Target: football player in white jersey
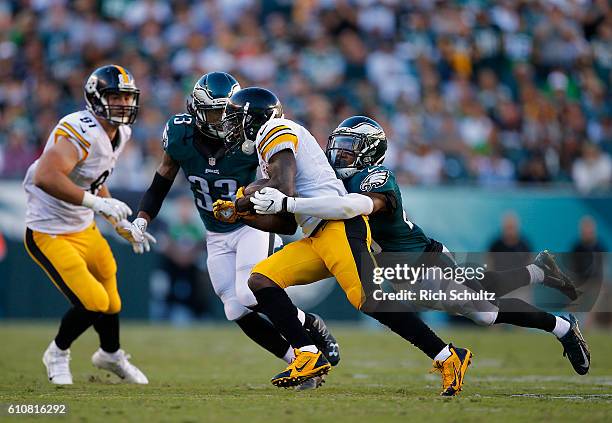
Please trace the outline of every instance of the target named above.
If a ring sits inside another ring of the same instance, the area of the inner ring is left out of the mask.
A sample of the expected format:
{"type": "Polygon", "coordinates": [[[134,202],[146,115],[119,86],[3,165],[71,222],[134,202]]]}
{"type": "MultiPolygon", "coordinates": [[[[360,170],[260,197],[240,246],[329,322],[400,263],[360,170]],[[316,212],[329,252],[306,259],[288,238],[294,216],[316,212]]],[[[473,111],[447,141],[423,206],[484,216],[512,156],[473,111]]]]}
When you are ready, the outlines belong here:
{"type": "Polygon", "coordinates": [[[57,334],[48,347],[43,356],[49,379],[53,384],[72,384],[73,380],[69,366],[71,344],[86,330],[93,325],[100,338],[100,348],[92,355],[92,362],[96,367],[111,371],[127,382],[141,384],[148,384],[146,376],[128,360],[129,356],[119,347],[119,314],[121,306],[116,277],[117,266],[110,248],[95,224],[94,213],[100,214],[115,225],[117,232],[131,243],[136,253],[149,252],[149,243],[156,240],[147,233],[132,233],[127,217],[132,213],[127,204],[113,198],[104,184],[131,135],[130,125],[135,121],[139,106],[139,91],[131,74],[121,66],[109,65],[96,69],[85,82],[86,109],[68,115],[61,119],[49,136],[42,155],[28,169],[23,185],[27,195],[25,246],[29,254],[70,302],[72,306],[63,317],[57,334]]]}
{"type": "MultiPolygon", "coordinates": [[[[214,218],[212,210],[213,200],[235,197],[238,187],[247,185],[254,181],[258,165],[257,155],[252,151],[237,150],[229,152],[225,149],[223,133],[215,127],[219,122],[229,97],[241,88],[234,76],[224,72],[211,72],[202,76],[195,84],[187,106],[188,114],[173,115],[166,124],[163,135],[164,154],[151,184],[143,196],[136,219],[132,223],[134,232],[145,231],[150,221],[155,219],[180,169],[190,182],[195,204],[206,228],[207,258],[208,271],[215,292],[223,302],[226,318],[236,323],[248,337],[273,354],[289,363],[294,360],[294,351],[274,326],[258,313],[247,307],[257,303],[247,284],[252,267],[273,252],[274,248],[282,245],[281,238],[273,233],[264,232],[245,225],[241,222],[225,223],[214,218]]],[[[340,358],[338,344],[321,319],[316,315],[299,310],[300,319],[329,358],[330,363],[337,364],[340,358]]],[[[316,387],[320,381],[313,380],[299,388],[316,387]]]]}
{"type": "MultiPolygon", "coordinates": [[[[296,350],[296,360],[271,380],[274,385],[284,387],[297,385],[305,380],[327,373],[330,365],[301,326],[296,309],[283,288],[295,285],[308,284],[331,276],[335,277],[352,305],[385,324],[398,334],[418,346],[428,342],[441,347],[446,346],[428,327],[413,314],[407,314],[400,319],[387,320],[394,313],[379,313],[364,307],[368,291],[373,288],[364,285],[360,276],[361,260],[371,260],[370,251],[371,238],[367,218],[359,216],[344,220],[326,220],[303,214],[281,213],[267,216],[265,221],[250,215],[252,208],[249,194],[234,201],[218,200],[214,206],[215,216],[222,220],[241,218],[249,225],[267,226],[270,231],[276,223],[269,218],[275,217],[279,227],[286,227],[286,221],[293,222],[294,231],[300,225],[306,237],[287,246],[253,267],[249,283],[260,308],[296,350]]],[[[268,90],[254,87],[241,90],[230,98],[224,116],[224,129],[227,142],[257,151],[263,173],[270,178],[266,186],[274,187],[289,196],[312,197],[327,196],[333,204],[333,198],[345,196],[347,192],[341,180],[337,178],[316,140],[306,129],[292,121],[282,118],[282,107],[276,96],[268,90]]]]}

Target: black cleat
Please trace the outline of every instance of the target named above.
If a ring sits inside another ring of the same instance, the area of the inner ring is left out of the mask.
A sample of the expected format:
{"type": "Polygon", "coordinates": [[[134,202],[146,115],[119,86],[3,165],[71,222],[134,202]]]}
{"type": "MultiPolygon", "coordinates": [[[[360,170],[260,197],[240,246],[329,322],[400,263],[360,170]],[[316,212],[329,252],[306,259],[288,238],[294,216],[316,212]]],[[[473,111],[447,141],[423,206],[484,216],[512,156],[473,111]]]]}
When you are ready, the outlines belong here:
{"type": "Polygon", "coordinates": [[[306,313],[306,320],[304,326],[314,343],[320,351],[322,351],[327,360],[332,366],[336,366],[340,360],[339,344],[329,330],[321,317],[312,313],[306,313]]]}
{"type": "Polygon", "coordinates": [[[579,329],[577,320],[573,314],[569,314],[569,317],[561,317],[562,319],[567,320],[570,324],[570,328],[567,334],[560,338],[559,339],[564,349],[563,355],[567,357],[576,372],[581,375],[584,375],[588,373],[590,366],[590,352],[587,343],[579,329]]]}
{"type": "Polygon", "coordinates": [[[543,283],[546,286],[556,289],[573,301],[578,298],[578,293],[574,283],[571,279],[561,271],[554,257],[548,250],[544,250],[537,255],[533,263],[544,271],[545,277],[543,283]]]}

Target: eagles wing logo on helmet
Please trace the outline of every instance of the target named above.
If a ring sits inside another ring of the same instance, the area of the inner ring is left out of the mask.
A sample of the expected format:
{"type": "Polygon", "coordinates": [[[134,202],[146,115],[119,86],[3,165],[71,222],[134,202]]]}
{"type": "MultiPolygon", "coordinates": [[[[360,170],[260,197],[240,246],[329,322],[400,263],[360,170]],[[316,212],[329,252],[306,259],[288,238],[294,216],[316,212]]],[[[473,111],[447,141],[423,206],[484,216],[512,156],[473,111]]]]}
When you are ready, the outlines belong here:
{"type": "Polygon", "coordinates": [[[387,181],[389,177],[389,172],[386,170],[377,170],[367,175],[361,183],[359,188],[364,192],[368,192],[375,188],[383,187],[387,181]]]}
{"type": "Polygon", "coordinates": [[[357,133],[368,134],[375,134],[381,131],[380,130],[368,122],[361,122],[351,128],[351,130],[357,133]]]}
{"type": "Polygon", "coordinates": [[[198,83],[196,83],[193,93],[200,101],[206,102],[206,98],[203,98],[198,95],[202,91],[208,99],[212,104],[218,103],[224,105],[229,97],[230,97],[241,88],[238,82],[234,83],[226,97],[223,97],[215,99],[213,93],[211,89],[207,84],[203,86],[198,83]]]}
{"type": "Polygon", "coordinates": [[[211,101],[213,100],[213,96],[212,92],[208,86],[207,85],[203,86],[196,82],[196,86],[194,88],[193,95],[199,100],[205,102],[207,99],[211,101]],[[201,96],[200,93],[202,93],[206,96],[204,97],[201,96]]]}

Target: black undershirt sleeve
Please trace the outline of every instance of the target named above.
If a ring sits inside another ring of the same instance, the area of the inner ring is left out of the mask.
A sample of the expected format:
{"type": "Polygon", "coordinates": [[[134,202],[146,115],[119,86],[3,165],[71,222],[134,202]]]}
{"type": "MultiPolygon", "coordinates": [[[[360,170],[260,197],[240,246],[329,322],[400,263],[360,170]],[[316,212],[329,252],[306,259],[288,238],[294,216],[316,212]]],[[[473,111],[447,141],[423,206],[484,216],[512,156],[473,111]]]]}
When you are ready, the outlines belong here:
{"type": "Polygon", "coordinates": [[[385,198],[386,204],[386,209],[385,213],[390,215],[394,214],[398,206],[398,203],[397,198],[394,191],[387,191],[383,192],[379,192],[378,194],[382,194],[385,198]]]}
{"type": "Polygon", "coordinates": [[[156,173],[150,186],[144,194],[139,205],[139,210],[148,214],[151,220],[157,216],[164,200],[168,193],[173,183],[173,180],[167,179],[157,172],[156,173]]]}

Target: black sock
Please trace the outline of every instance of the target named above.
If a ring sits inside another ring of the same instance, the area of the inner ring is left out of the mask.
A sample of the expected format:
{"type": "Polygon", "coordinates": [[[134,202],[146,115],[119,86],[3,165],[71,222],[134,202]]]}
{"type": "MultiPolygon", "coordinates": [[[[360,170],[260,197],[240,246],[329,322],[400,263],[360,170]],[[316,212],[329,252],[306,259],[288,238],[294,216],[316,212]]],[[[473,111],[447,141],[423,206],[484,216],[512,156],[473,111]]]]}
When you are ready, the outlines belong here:
{"type": "Polygon", "coordinates": [[[556,317],[533,306],[522,300],[513,298],[500,299],[498,303],[500,311],[498,313],[495,324],[504,323],[511,324],[516,326],[540,329],[548,332],[552,332],[556,324],[556,317]]]}
{"type": "Polygon", "coordinates": [[[278,330],[268,321],[256,312],[251,312],[235,321],[245,334],[251,339],[259,345],[276,356],[280,358],[284,357],[290,345],[280,334],[278,330]]]}
{"type": "MultiPolygon", "coordinates": [[[[305,322],[304,320],[303,326],[306,327],[310,326],[314,322],[315,318],[311,313],[308,313],[304,312],[305,318],[305,322]]],[[[261,314],[265,314],[259,305],[260,304],[257,304],[253,306],[249,306],[248,308],[253,311],[261,314]]]]}
{"type": "Polygon", "coordinates": [[[113,353],[119,350],[120,346],[119,337],[120,337],[119,330],[119,316],[117,312],[116,314],[102,314],[93,324],[96,331],[99,335],[101,349],[109,353],[113,353]]]}
{"type": "Polygon", "coordinates": [[[73,307],[65,313],[62,319],[59,330],[55,338],[55,342],[58,347],[63,350],[70,348],[72,342],[78,338],[84,331],[88,329],[99,316],[100,313],[89,311],[80,307],[73,307]]]}
{"type": "Polygon", "coordinates": [[[267,287],[253,292],[262,311],[290,344],[295,348],[300,348],[306,345],[315,345],[308,335],[297,316],[297,310],[284,290],[279,287],[267,287]]]}
{"type": "Polygon", "coordinates": [[[372,317],[390,328],[394,332],[417,347],[430,358],[433,359],[447,344],[438,337],[419,317],[415,312],[371,312],[366,314],[372,317]]]}
{"type": "Polygon", "coordinates": [[[530,284],[530,274],[526,267],[502,271],[490,271],[484,273],[484,277],[480,282],[483,288],[490,292],[495,292],[497,298],[501,297],[504,295],[517,289],[530,284]]]}

